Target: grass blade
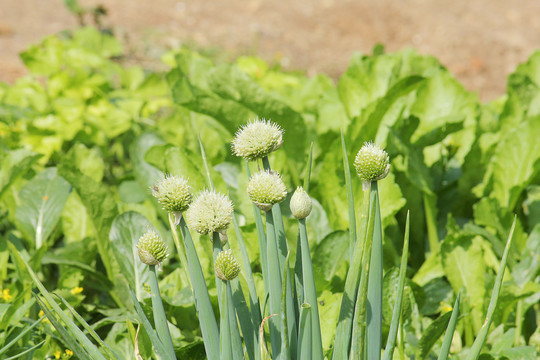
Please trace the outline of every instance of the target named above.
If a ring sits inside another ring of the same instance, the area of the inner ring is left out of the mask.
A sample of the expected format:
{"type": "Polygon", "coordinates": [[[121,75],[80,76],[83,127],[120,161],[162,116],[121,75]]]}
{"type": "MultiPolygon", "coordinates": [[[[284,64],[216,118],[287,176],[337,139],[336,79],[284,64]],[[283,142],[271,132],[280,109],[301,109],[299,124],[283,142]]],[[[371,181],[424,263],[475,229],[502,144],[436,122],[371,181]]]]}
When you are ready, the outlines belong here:
{"type": "Polygon", "coordinates": [[[38,348],[43,345],[46,341],[47,340],[44,340],[39,343],[33,346],[18,354],[14,356],[7,358],[3,359],[6,360],[10,360],[18,358],[38,348]]]}
{"type": "Polygon", "coordinates": [[[206,155],[205,150],[199,134],[198,138],[200,147],[201,155],[206,175],[208,183],[210,189],[214,189],[214,185],[206,155]]]}
{"type": "Polygon", "coordinates": [[[309,193],[310,181],[312,165],[313,155],[313,142],[312,142],[310,147],[310,151],[308,159],[306,171],[304,179],[304,185],[303,187],[305,191],[309,193]]]}
{"type": "MultiPolygon", "coordinates": [[[[94,360],[105,359],[98,349],[86,336],[67,315],[54,300],[51,295],[38,278],[31,267],[16,249],[12,249],[14,254],[18,259],[18,260],[23,262],[31,276],[33,281],[48,304],[64,323],[72,336],[87,350],[94,360]]],[[[13,246],[10,242],[9,246],[13,246]]]]}
{"type": "Polygon", "coordinates": [[[132,298],[139,320],[142,322],[144,328],[150,339],[157,353],[165,359],[174,360],[175,357],[171,358],[164,345],[153,328],[140,305],[138,300],[136,296],[132,290],[130,291],[132,298]]]}
{"type": "MultiPolygon", "coordinates": [[[[346,146],[343,133],[343,129],[341,132],[341,141],[342,145],[343,161],[345,181],[346,188],[347,192],[347,196],[349,217],[349,253],[351,257],[352,257],[354,248],[356,241],[356,217],[355,213],[353,192],[352,185],[349,163],[346,146]]],[[[350,259],[350,263],[352,263],[352,258],[350,259]]]]}
{"type": "Polygon", "coordinates": [[[61,300],[66,307],[77,320],[92,337],[95,341],[101,345],[108,354],[117,359],[120,359],[113,349],[108,346],[99,336],[95,331],[79,314],[69,303],[69,302],[59,295],[57,294],[53,294],[61,300]]]}
{"type": "Polygon", "coordinates": [[[503,254],[497,276],[495,282],[487,312],[486,319],[477,336],[474,342],[468,357],[467,360],[476,360],[479,356],[488,334],[490,325],[491,325],[498,300],[499,295],[502,284],[504,272],[509,251],[512,241],[514,231],[516,225],[517,217],[515,216],[503,254]]]}
{"type": "Polygon", "coordinates": [[[383,273],[382,231],[379,200],[378,186],[377,181],[371,182],[371,191],[376,193],[375,202],[375,221],[373,233],[373,242],[372,244],[367,296],[369,305],[371,312],[370,317],[368,313],[368,316],[366,349],[367,359],[381,359],[382,335],[382,295],[383,273]]]}
{"type": "Polygon", "coordinates": [[[7,351],[10,347],[17,343],[18,339],[19,340],[31,330],[39,324],[41,323],[41,322],[45,317],[45,315],[44,315],[29,326],[25,328],[12,340],[7,344],[4,347],[0,348],[0,355],[1,355],[7,351]]]}
{"type": "Polygon", "coordinates": [[[205,279],[203,273],[195,247],[188,228],[184,218],[182,217],[179,224],[184,241],[188,263],[188,267],[193,287],[194,297],[206,353],[209,360],[220,360],[219,349],[219,344],[217,340],[219,337],[219,332],[218,327],[210,299],[205,279]]]}
{"type": "Polygon", "coordinates": [[[151,290],[151,294],[152,306],[156,331],[166,350],[171,358],[175,358],[175,353],[171,335],[169,330],[168,323],[160,294],[155,265],[151,265],[149,268],[150,274],[149,279],[151,290]]]}
{"type": "MultiPolygon", "coordinates": [[[[70,350],[71,350],[76,354],[79,359],[84,360],[92,360],[89,354],[80,344],[77,340],[60,322],[49,308],[46,303],[35,294],[34,295],[38,303],[51,323],[57,331],[61,338],[70,350]]],[[[102,355],[100,359],[105,359],[102,355]]]]}
{"type": "Polygon", "coordinates": [[[416,350],[416,354],[414,356],[415,360],[425,360],[429,359],[431,350],[434,345],[439,339],[448,327],[449,322],[452,314],[450,312],[446,312],[430,323],[422,332],[422,334],[418,342],[416,350]]]}
{"type": "Polygon", "coordinates": [[[438,360],[447,360],[449,352],[453,337],[459,314],[459,307],[461,294],[461,290],[457,297],[453,308],[452,313],[440,351],[438,358],[438,360]]]}
{"type": "Polygon", "coordinates": [[[399,325],[402,305],[403,295],[407,265],[409,242],[409,227],[410,225],[409,212],[407,212],[404,243],[400,267],[398,287],[395,302],[389,333],[385,350],[383,360],[391,360],[393,355],[396,343],[397,333],[399,325]]]}
{"type": "Polygon", "coordinates": [[[310,322],[312,337],[311,343],[313,347],[311,353],[314,359],[323,359],[323,353],[321,332],[315,283],[307,233],[305,219],[299,219],[299,225],[301,244],[302,266],[304,284],[304,299],[311,307],[311,320],[310,322]]]}

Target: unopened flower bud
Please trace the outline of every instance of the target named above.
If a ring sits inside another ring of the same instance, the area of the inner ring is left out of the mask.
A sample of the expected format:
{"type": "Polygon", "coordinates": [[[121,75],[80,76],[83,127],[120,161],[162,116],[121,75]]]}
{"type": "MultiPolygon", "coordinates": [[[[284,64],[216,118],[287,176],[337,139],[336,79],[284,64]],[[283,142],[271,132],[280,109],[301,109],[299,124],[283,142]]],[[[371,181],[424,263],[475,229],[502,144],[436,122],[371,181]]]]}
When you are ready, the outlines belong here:
{"type": "Polygon", "coordinates": [[[273,205],[284,200],[287,194],[286,187],[281,177],[278,173],[264,170],[251,177],[247,186],[247,191],[250,198],[258,208],[264,211],[270,211],[273,205]]]}
{"type": "Polygon", "coordinates": [[[312,207],[312,200],[303,188],[299,186],[294,193],[291,198],[290,203],[290,208],[292,213],[295,218],[300,219],[305,219],[311,213],[312,207]]]}
{"type": "Polygon", "coordinates": [[[358,175],[364,182],[364,189],[366,188],[366,184],[376,181],[381,180],[386,177],[390,169],[389,158],[388,154],[380,147],[370,142],[364,144],[357,154],[354,163],[358,175]]]}
{"type": "Polygon", "coordinates": [[[216,257],[215,264],[215,271],[217,277],[224,281],[229,281],[235,279],[238,275],[240,271],[240,265],[238,261],[234,257],[232,254],[232,249],[227,249],[229,250],[221,251],[216,257]]]}
{"type": "Polygon", "coordinates": [[[192,200],[192,196],[190,187],[188,184],[187,180],[181,177],[167,176],[154,186],[151,189],[153,195],[163,207],[163,209],[171,213],[180,213],[186,211],[192,200]]]}
{"type": "Polygon", "coordinates": [[[232,201],[225,195],[213,191],[205,190],[196,197],[186,213],[186,216],[189,227],[201,234],[211,234],[215,232],[220,232],[225,231],[232,221],[233,207],[232,201]]]}
{"type": "Polygon", "coordinates": [[[168,248],[166,244],[160,239],[159,235],[152,230],[148,229],[145,233],[139,240],[137,245],[139,257],[142,262],[148,265],[158,265],[166,259],[167,255],[168,248]]]}
{"type": "Polygon", "coordinates": [[[256,120],[250,122],[246,125],[240,128],[236,134],[232,142],[232,152],[237,156],[243,157],[247,160],[255,160],[263,158],[280,147],[283,142],[283,130],[276,124],[269,121],[256,119],[256,120]]]}
{"type": "Polygon", "coordinates": [[[226,244],[228,242],[228,238],[227,231],[225,230],[223,230],[218,233],[220,242],[222,246],[226,244]]]}

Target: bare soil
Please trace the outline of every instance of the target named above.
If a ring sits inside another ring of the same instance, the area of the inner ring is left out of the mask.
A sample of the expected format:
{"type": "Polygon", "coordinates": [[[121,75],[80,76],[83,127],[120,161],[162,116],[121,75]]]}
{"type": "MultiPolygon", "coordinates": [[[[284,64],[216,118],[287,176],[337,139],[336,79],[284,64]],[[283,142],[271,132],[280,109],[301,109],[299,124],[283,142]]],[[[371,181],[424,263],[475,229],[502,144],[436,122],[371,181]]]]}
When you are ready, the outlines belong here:
{"type": "MultiPolygon", "coordinates": [[[[351,55],[357,51],[369,54],[376,43],[382,43],[389,52],[412,46],[421,53],[435,55],[470,90],[477,92],[482,100],[491,100],[504,93],[507,75],[513,71],[518,63],[524,62],[533,51],[540,48],[540,1],[536,0],[332,0],[205,0],[78,0],[83,7],[103,6],[109,14],[103,18],[104,25],[112,28],[125,41],[127,49],[134,60],[148,67],[159,65],[159,57],[167,49],[189,43],[208,49],[216,49],[231,56],[245,54],[258,55],[269,61],[279,61],[285,68],[306,70],[308,74],[323,72],[337,78],[346,68],[351,55]]],[[[0,0],[0,81],[11,83],[27,73],[17,54],[44,36],[77,26],[77,19],[64,6],[62,0],[0,0]]]]}

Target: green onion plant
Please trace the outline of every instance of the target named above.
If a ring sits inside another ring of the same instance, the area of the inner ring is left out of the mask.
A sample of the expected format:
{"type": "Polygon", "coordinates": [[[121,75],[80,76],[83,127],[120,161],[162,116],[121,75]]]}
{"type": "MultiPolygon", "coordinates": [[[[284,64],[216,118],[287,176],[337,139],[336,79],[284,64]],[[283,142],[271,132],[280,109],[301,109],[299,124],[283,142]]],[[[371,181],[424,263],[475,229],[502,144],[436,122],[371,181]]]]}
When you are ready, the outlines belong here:
{"type": "MultiPolygon", "coordinates": [[[[269,155],[283,144],[283,130],[271,121],[255,119],[240,129],[232,142],[233,154],[245,158],[247,173],[247,194],[252,202],[259,248],[263,291],[258,293],[243,235],[230,197],[216,191],[202,143],[201,149],[208,188],[193,197],[187,178],[166,176],[151,188],[151,192],[168,214],[175,247],[189,287],[193,294],[206,356],[211,360],[315,359],[354,360],[392,359],[396,352],[402,360],[406,358],[403,349],[403,312],[409,244],[409,213],[406,220],[403,247],[390,326],[386,333],[383,328],[383,241],[380,200],[384,195],[378,185],[390,173],[389,155],[378,145],[366,143],[360,148],[354,160],[354,167],[362,188],[363,197],[361,206],[355,207],[353,192],[356,177],[351,177],[347,149],[343,135],[341,140],[350,227],[349,234],[349,268],[345,281],[333,346],[324,350],[318,295],[307,227],[314,204],[309,193],[311,154],[307,166],[303,186],[298,186],[290,198],[290,214],[297,220],[298,232],[295,264],[289,263],[291,239],[287,239],[280,203],[286,199],[288,190],[281,176],[270,165],[269,155]],[[197,250],[191,234],[193,230],[212,243],[214,276],[216,284],[219,314],[215,312],[197,250]],[[243,264],[235,258],[226,233],[232,222],[243,264]],[[260,170],[252,175],[248,162],[256,162],[260,170]],[[384,335],[386,344],[383,352],[384,335]]],[[[136,316],[151,341],[157,358],[170,360],[178,358],[159,287],[159,268],[169,255],[168,248],[155,231],[148,229],[138,241],[137,248],[140,260],[148,266],[153,323],[146,316],[139,299],[131,292],[136,316]]],[[[45,288],[24,258],[15,250],[19,262],[25,265],[39,291],[34,297],[60,335],[80,359],[119,359],[116,355],[64,299],[58,297],[65,310],[45,288]],[[86,330],[81,332],[72,317],[86,330]]],[[[514,230],[513,225],[508,238],[485,321],[468,355],[468,359],[478,359],[485,342],[499,296],[505,266],[514,230]]],[[[445,317],[446,332],[440,348],[439,360],[448,359],[454,331],[458,325],[461,293],[456,297],[451,316],[445,317]]],[[[29,330],[38,325],[33,323],[11,342],[0,349],[0,355],[29,330]]],[[[137,358],[141,357],[135,343],[137,358]]],[[[430,233],[429,242],[435,242],[430,233]]]]}

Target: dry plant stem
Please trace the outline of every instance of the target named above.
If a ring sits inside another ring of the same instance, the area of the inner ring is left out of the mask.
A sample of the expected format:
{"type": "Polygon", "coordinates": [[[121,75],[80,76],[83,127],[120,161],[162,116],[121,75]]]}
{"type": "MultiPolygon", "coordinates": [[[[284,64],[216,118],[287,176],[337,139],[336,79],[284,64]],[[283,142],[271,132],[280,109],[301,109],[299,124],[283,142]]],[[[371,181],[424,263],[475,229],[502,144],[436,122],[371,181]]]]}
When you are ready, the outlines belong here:
{"type": "MultiPolygon", "coordinates": [[[[184,246],[180,242],[176,227],[177,227],[180,219],[179,218],[177,222],[175,219],[176,215],[172,213],[168,213],[169,222],[173,237],[174,242],[181,261],[182,271],[182,279],[183,283],[188,285],[193,292],[193,290],[191,282],[188,271],[188,264],[185,250],[184,246]]],[[[180,214],[179,217],[184,216],[180,214]]]]}

